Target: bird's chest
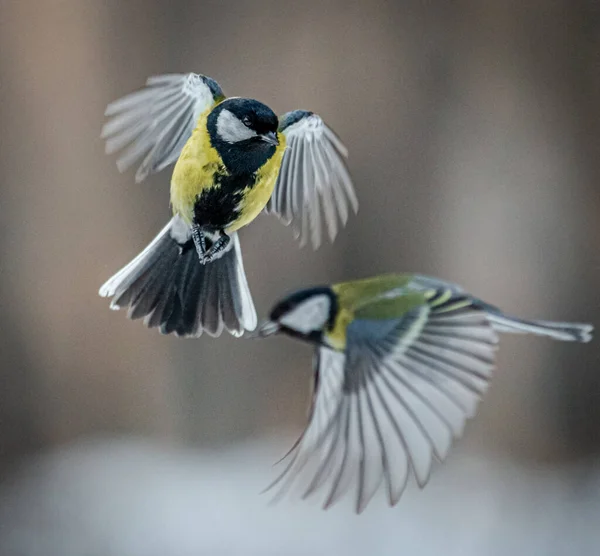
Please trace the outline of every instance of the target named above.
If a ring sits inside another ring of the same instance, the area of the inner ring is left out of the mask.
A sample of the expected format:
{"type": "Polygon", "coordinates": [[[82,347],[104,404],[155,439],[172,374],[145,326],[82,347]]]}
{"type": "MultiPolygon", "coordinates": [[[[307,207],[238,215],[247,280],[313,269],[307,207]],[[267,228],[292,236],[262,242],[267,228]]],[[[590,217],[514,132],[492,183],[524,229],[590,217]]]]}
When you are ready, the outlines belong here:
{"type": "Polygon", "coordinates": [[[226,232],[232,232],[246,225],[256,218],[265,207],[272,194],[280,168],[283,149],[276,151],[272,158],[254,174],[252,183],[242,190],[239,202],[236,207],[237,218],[227,228],[226,232]]]}
{"type": "Polygon", "coordinates": [[[217,151],[212,147],[201,116],[201,121],[184,147],[180,156],[175,165],[171,180],[171,203],[174,213],[181,215],[187,223],[192,223],[194,216],[194,208],[198,197],[204,189],[214,188],[217,184],[217,179],[223,172],[222,161],[217,151]]]}
{"type": "Polygon", "coordinates": [[[174,212],[179,214],[189,223],[194,221],[201,226],[233,232],[254,220],[266,205],[274,189],[285,148],[285,141],[283,137],[278,149],[255,171],[247,171],[233,172],[225,167],[221,158],[210,142],[200,125],[188,142],[175,166],[171,182],[171,202],[174,212]]]}
{"type": "Polygon", "coordinates": [[[346,347],[347,331],[348,325],[352,322],[353,316],[352,312],[345,309],[340,309],[335,319],[333,327],[325,333],[325,340],[328,345],[334,349],[342,352],[346,347]]]}

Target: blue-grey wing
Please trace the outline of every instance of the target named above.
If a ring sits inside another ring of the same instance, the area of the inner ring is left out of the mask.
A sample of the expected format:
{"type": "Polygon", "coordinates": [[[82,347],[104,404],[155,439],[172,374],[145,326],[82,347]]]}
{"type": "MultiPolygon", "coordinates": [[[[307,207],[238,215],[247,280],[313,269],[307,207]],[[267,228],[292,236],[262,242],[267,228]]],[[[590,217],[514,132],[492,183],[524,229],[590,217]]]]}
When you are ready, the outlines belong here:
{"type": "Polygon", "coordinates": [[[315,388],[307,429],[287,456],[287,466],[275,483],[284,491],[296,480],[305,496],[322,489],[327,491],[324,505],[329,507],[356,484],[355,503],[358,513],[364,509],[382,482],[386,487],[390,504],[396,504],[404,490],[411,470],[421,487],[427,482],[434,458],[445,460],[453,440],[461,435],[467,419],[474,414],[479,400],[486,390],[493,367],[497,338],[483,311],[469,308],[435,314],[435,310],[423,305],[402,318],[382,321],[355,320],[349,327],[347,348],[343,353],[324,347],[319,348],[315,373],[315,388]]]}

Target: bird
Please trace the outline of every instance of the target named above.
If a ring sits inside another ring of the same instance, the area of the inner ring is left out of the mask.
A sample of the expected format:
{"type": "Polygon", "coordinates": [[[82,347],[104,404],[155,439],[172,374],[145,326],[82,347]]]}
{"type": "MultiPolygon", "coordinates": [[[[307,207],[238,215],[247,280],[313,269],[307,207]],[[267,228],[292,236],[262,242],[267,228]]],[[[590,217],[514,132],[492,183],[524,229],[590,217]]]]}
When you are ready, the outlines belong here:
{"type": "Polygon", "coordinates": [[[257,316],[244,270],[238,231],[263,212],[276,214],[286,225],[291,225],[302,246],[309,241],[318,249],[325,231],[333,243],[340,225],[344,227],[351,211],[357,213],[358,201],[346,163],[347,149],[338,137],[317,114],[304,110],[294,110],[279,117],[266,105],[254,99],[225,96],[220,86],[214,79],[199,73],[158,75],[148,78],[144,87],[109,104],[105,112],[108,119],[101,132],[108,154],[120,152],[117,165],[121,172],[139,163],[135,176],[136,183],[174,164],[170,186],[170,199],[173,215],[169,222],[142,252],[107,281],[99,290],[100,297],[111,297],[111,309],[128,308],[128,318],[143,319],[147,327],[158,327],[161,333],[183,337],[218,336],[225,330],[237,337],[256,328],[257,316]]]}
{"type": "Polygon", "coordinates": [[[462,435],[466,420],[474,416],[480,399],[486,391],[494,368],[499,332],[528,333],[564,341],[585,342],[591,341],[593,326],[588,324],[526,320],[509,316],[496,307],[466,293],[460,286],[435,278],[414,274],[386,274],[364,279],[302,289],[286,296],[274,305],[267,320],[263,322],[253,336],[264,338],[279,333],[312,344],[315,350],[312,394],[306,427],[294,445],[280,461],[285,467],[266,490],[276,491],[275,500],[296,488],[305,498],[321,490],[324,508],[328,508],[354,488],[355,512],[362,513],[383,482],[391,507],[398,502],[411,474],[421,488],[428,482],[434,460],[444,462],[454,440],[462,435]]]}

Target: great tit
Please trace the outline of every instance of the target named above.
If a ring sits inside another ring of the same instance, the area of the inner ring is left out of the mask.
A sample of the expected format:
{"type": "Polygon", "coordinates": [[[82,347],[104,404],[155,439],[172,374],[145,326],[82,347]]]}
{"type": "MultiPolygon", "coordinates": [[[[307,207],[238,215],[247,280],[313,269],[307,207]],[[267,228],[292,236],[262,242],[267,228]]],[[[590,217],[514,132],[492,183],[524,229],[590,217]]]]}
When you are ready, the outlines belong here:
{"type": "Polygon", "coordinates": [[[147,327],[160,327],[161,333],[195,337],[205,332],[216,337],[225,329],[237,336],[256,327],[257,318],[244,270],[237,230],[254,220],[263,209],[276,214],[287,224],[291,224],[303,245],[309,238],[314,248],[319,247],[324,225],[331,241],[336,237],[339,219],[345,225],[350,210],[356,212],[358,204],[345,161],[348,152],[339,139],[317,114],[302,110],[287,113],[279,119],[269,107],[255,100],[243,98],[225,98],[220,86],[210,77],[191,73],[150,77],[144,88],[107,105],[106,115],[110,118],[101,131],[109,154],[126,148],[116,163],[122,172],[143,158],[135,176],[138,182],[176,162],[171,179],[172,219],[142,252],[101,287],[100,296],[112,297],[111,308],[129,307],[128,316],[133,319],[144,317],[147,327]]]}
{"type": "Polygon", "coordinates": [[[279,332],[315,345],[313,394],[307,425],[304,432],[285,457],[287,465],[272,485],[282,494],[297,481],[304,497],[320,489],[328,489],[323,506],[328,508],[356,483],[356,511],[361,513],[384,480],[390,505],[396,504],[405,488],[411,470],[420,487],[428,482],[433,460],[444,461],[454,440],[462,435],[466,419],[474,416],[479,400],[487,389],[494,366],[499,332],[530,333],[565,341],[589,342],[593,326],[586,324],[524,320],[506,315],[497,308],[470,295],[456,285],[426,276],[392,274],[298,291],[277,303],[255,335],[265,337],[279,332]]]}

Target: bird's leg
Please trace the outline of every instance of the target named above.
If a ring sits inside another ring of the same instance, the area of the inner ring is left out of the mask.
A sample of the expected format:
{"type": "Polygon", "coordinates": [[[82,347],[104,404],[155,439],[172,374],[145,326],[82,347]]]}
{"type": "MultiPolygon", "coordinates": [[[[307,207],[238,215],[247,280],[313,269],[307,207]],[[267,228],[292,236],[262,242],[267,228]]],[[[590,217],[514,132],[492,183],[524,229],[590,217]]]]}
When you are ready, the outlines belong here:
{"type": "Polygon", "coordinates": [[[192,227],[192,238],[196,248],[197,253],[199,257],[201,263],[205,262],[206,255],[209,250],[207,243],[207,239],[205,234],[200,227],[194,224],[192,227]]]}
{"type": "Polygon", "coordinates": [[[228,246],[230,241],[230,238],[223,230],[219,230],[217,238],[215,242],[214,240],[209,250],[205,254],[205,262],[211,262],[228,246]]]}
{"type": "Polygon", "coordinates": [[[214,234],[201,229],[199,226],[195,225],[192,228],[192,237],[201,263],[204,264],[211,262],[226,248],[231,238],[221,229],[214,234]]]}

